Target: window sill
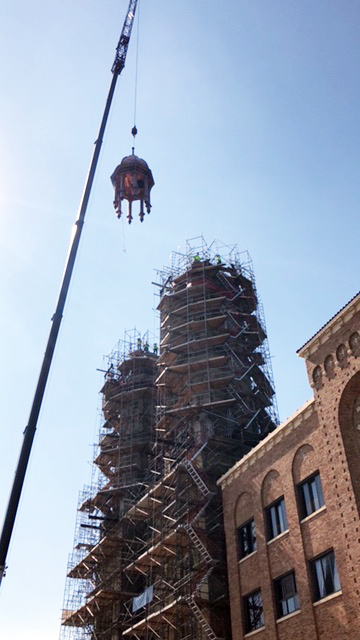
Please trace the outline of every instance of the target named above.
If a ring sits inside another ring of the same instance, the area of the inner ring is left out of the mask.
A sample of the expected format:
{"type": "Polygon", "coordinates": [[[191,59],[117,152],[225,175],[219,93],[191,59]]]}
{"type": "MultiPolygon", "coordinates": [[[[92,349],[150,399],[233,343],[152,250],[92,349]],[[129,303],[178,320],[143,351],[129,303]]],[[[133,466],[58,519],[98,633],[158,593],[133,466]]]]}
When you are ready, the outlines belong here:
{"type": "Polygon", "coordinates": [[[289,533],[289,529],[286,530],[282,532],[278,535],[270,540],[267,541],[267,545],[269,545],[283,537],[289,533]]]}
{"type": "Polygon", "coordinates": [[[340,590],[333,593],[313,603],[314,608],[315,607],[333,599],[342,595],[342,590],[340,590]]]}
{"type": "Polygon", "coordinates": [[[322,507],[310,514],[304,518],[300,521],[301,524],[306,522],[310,520],[314,517],[323,512],[326,511],[326,505],[323,505],[322,507]]]}
{"type": "Polygon", "coordinates": [[[265,625],[261,627],[245,634],[244,633],[244,638],[248,638],[253,636],[258,633],[264,630],[265,629],[265,625]]]}
{"type": "Polygon", "coordinates": [[[301,613],[301,609],[299,609],[291,613],[276,620],[276,624],[279,624],[286,620],[287,620],[301,613]]]}
{"type": "Polygon", "coordinates": [[[240,559],[238,562],[240,564],[247,560],[249,558],[253,556],[257,553],[257,550],[254,550],[254,551],[240,559]]]}

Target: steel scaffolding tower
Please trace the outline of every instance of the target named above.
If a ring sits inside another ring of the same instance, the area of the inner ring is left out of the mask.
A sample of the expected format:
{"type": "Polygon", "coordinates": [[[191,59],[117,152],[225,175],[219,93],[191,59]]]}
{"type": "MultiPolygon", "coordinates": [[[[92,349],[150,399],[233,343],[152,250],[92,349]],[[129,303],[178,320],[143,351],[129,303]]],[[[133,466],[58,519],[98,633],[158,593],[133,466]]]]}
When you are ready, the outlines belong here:
{"type": "Polygon", "coordinates": [[[219,477],[278,424],[264,320],[256,291],[251,262],[247,253],[239,254],[237,248],[216,244],[208,246],[201,238],[188,243],[186,254],[173,253],[171,265],[160,272],[160,356],[136,351],[116,365],[121,375],[138,360],[146,364],[147,380],[128,393],[110,369],[103,389],[105,426],[110,422],[114,440],[105,435],[101,442],[101,451],[95,462],[108,479],[108,484],[82,503],[81,511],[91,508],[100,523],[98,543],[87,550],[84,558],[70,569],[69,580],[78,580],[84,593],[83,605],[65,603],[64,625],[70,631],[69,638],[91,637],[104,640],[116,640],[121,637],[152,640],[213,640],[231,637],[227,590],[227,576],[221,495],[216,483],[219,477]],[[139,403],[127,415],[128,397],[139,403]],[[95,587],[86,593],[86,580],[94,580],[95,587]]]}
{"type": "Polygon", "coordinates": [[[98,470],[91,487],[87,487],[80,495],[74,550],[69,562],[63,614],[61,638],[118,638],[113,627],[118,625],[118,620],[121,615],[121,600],[136,595],[143,585],[142,578],[129,576],[123,572],[124,562],[140,548],[144,527],[123,516],[149,487],[152,449],[155,441],[154,419],[155,415],[155,389],[154,385],[156,356],[150,349],[148,335],[142,336],[136,330],[126,333],[124,341],[120,341],[108,358],[104,385],[102,389],[104,422],[101,428],[99,445],[93,462],[98,470]]]}

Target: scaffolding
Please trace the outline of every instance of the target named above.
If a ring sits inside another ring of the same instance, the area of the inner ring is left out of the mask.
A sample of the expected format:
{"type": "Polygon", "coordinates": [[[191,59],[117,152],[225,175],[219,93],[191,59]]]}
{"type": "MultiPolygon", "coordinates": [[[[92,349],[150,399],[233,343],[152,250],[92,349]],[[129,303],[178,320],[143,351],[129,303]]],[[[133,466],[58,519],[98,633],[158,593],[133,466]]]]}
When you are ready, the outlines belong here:
{"type": "Polygon", "coordinates": [[[71,640],[86,637],[102,640],[118,640],[120,636],[135,640],[215,640],[231,638],[223,517],[221,495],[216,483],[219,477],[273,429],[278,423],[265,325],[256,290],[251,261],[247,253],[239,254],[237,248],[214,243],[208,247],[201,237],[187,243],[186,254],[173,253],[170,265],[159,272],[160,354],[141,349],[117,357],[116,364],[109,362],[103,393],[104,429],[109,430],[100,443],[100,452],[94,461],[109,482],[83,502],[80,511],[100,518],[100,538],[68,572],[68,581],[79,582],[82,598],[73,599],[72,607],[66,600],[63,628],[72,629],[71,640]],[[126,376],[137,365],[137,373],[129,388],[126,376]]]}
{"type": "Polygon", "coordinates": [[[155,386],[156,343],[150,344],[149,333],[142,335],[135,329],[125,333],[124,340],[120,341],[105,360],[102,410],[104,419],[100,431],[99,444],[95,451],[93,482],[80,495],[74,547],[74,551],[69,560],[60,637],[64,640],[81,640],[85,638],[115,638],[113,627],[121,614],[121,600],[135,596],[142,587],[142,580],[125,574],[122,570],[127,561],[139,548],[144,526],[123,517],[151,485],[152,479],[150,472],[151,458],[155,441],[155,386]]]}

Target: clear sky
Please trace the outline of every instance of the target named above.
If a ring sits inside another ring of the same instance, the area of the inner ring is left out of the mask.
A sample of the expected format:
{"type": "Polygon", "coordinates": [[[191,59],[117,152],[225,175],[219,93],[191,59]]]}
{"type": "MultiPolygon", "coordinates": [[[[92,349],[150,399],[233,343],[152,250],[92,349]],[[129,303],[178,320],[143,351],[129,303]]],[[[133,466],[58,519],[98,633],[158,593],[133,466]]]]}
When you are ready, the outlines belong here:
{"type": "MultiPolygon", "coordinates": [[[[1,640],[56,640],[58,636],[68,554],[72,548],[78,491],[90,480],[90,464],[100,422],[99,414],[102,360],[128,328],[156,330],[156,298],[151,284],[173,250],[185,250],[185,239],[203,234],[209,243],[215,238],[249,251],[253,260],[258,290],[264,305],[281,419],[287,418],[311,396],[303,363],[295,351],[359,290],[360,129],[359,125],[360,5],[354,0],[141,0],[137,124],[139,130],[136,152],[148,162],[154,174],[153,209],[142,225],[137,219],[130,227],[115,218],[110,175],[123,156],[131,154],[134,99],[136,24],[125,70],[118,84],[84,232],[10,553],[8,573],[0,594],[1,640]]],[[[0,516],[2,521],[55,305],[70,236],[111,79],[110,69],[127,8],[128,0],[78,0],[46,1],[2,0],[0,30],[0,301],[1,404],[0,439],[0,516]]]]}

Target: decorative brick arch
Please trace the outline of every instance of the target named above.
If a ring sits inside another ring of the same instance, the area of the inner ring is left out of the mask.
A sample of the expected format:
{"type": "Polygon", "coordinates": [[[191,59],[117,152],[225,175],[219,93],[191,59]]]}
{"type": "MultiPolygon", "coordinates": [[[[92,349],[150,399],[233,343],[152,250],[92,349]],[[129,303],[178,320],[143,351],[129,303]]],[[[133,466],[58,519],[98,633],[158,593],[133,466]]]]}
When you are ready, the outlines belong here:
{"type": "Polygon", "coordinates": [[[360,372],[357,372],[349,381],[345,387],[340,399],[338,416],[340,428],[349,469],[352,484],[357,502],[357,507],[360,514],[360,436],[358,409],[360,405],[360,372]]]}
{"type": "Polygon", "coordinates": [[[281,477],[278,471],[272,468],[266,475],[263,481],[261,491],[262,505],[264,509],[266,507],[281,497],[284,493],[283,485],[281,477]]]}
{"type": "Polygon", "coordinates": [[[293,461],[292,467],[293,481],[295,485],[296,485],[309,476],[314,472],[317,471],[317,462],[315,454],[313,447],[309,444],[304,444],[298,448],[294,456],[293,461]]]}
{"type": "Polygon", "coordinates": [[[248,492],[243,492],[238,498],[235,504],[234,512],[234,516],[235,528],[237,528],[249,520],[254,517],[253,504],[253,500],[251,494],[248,492]]]}

